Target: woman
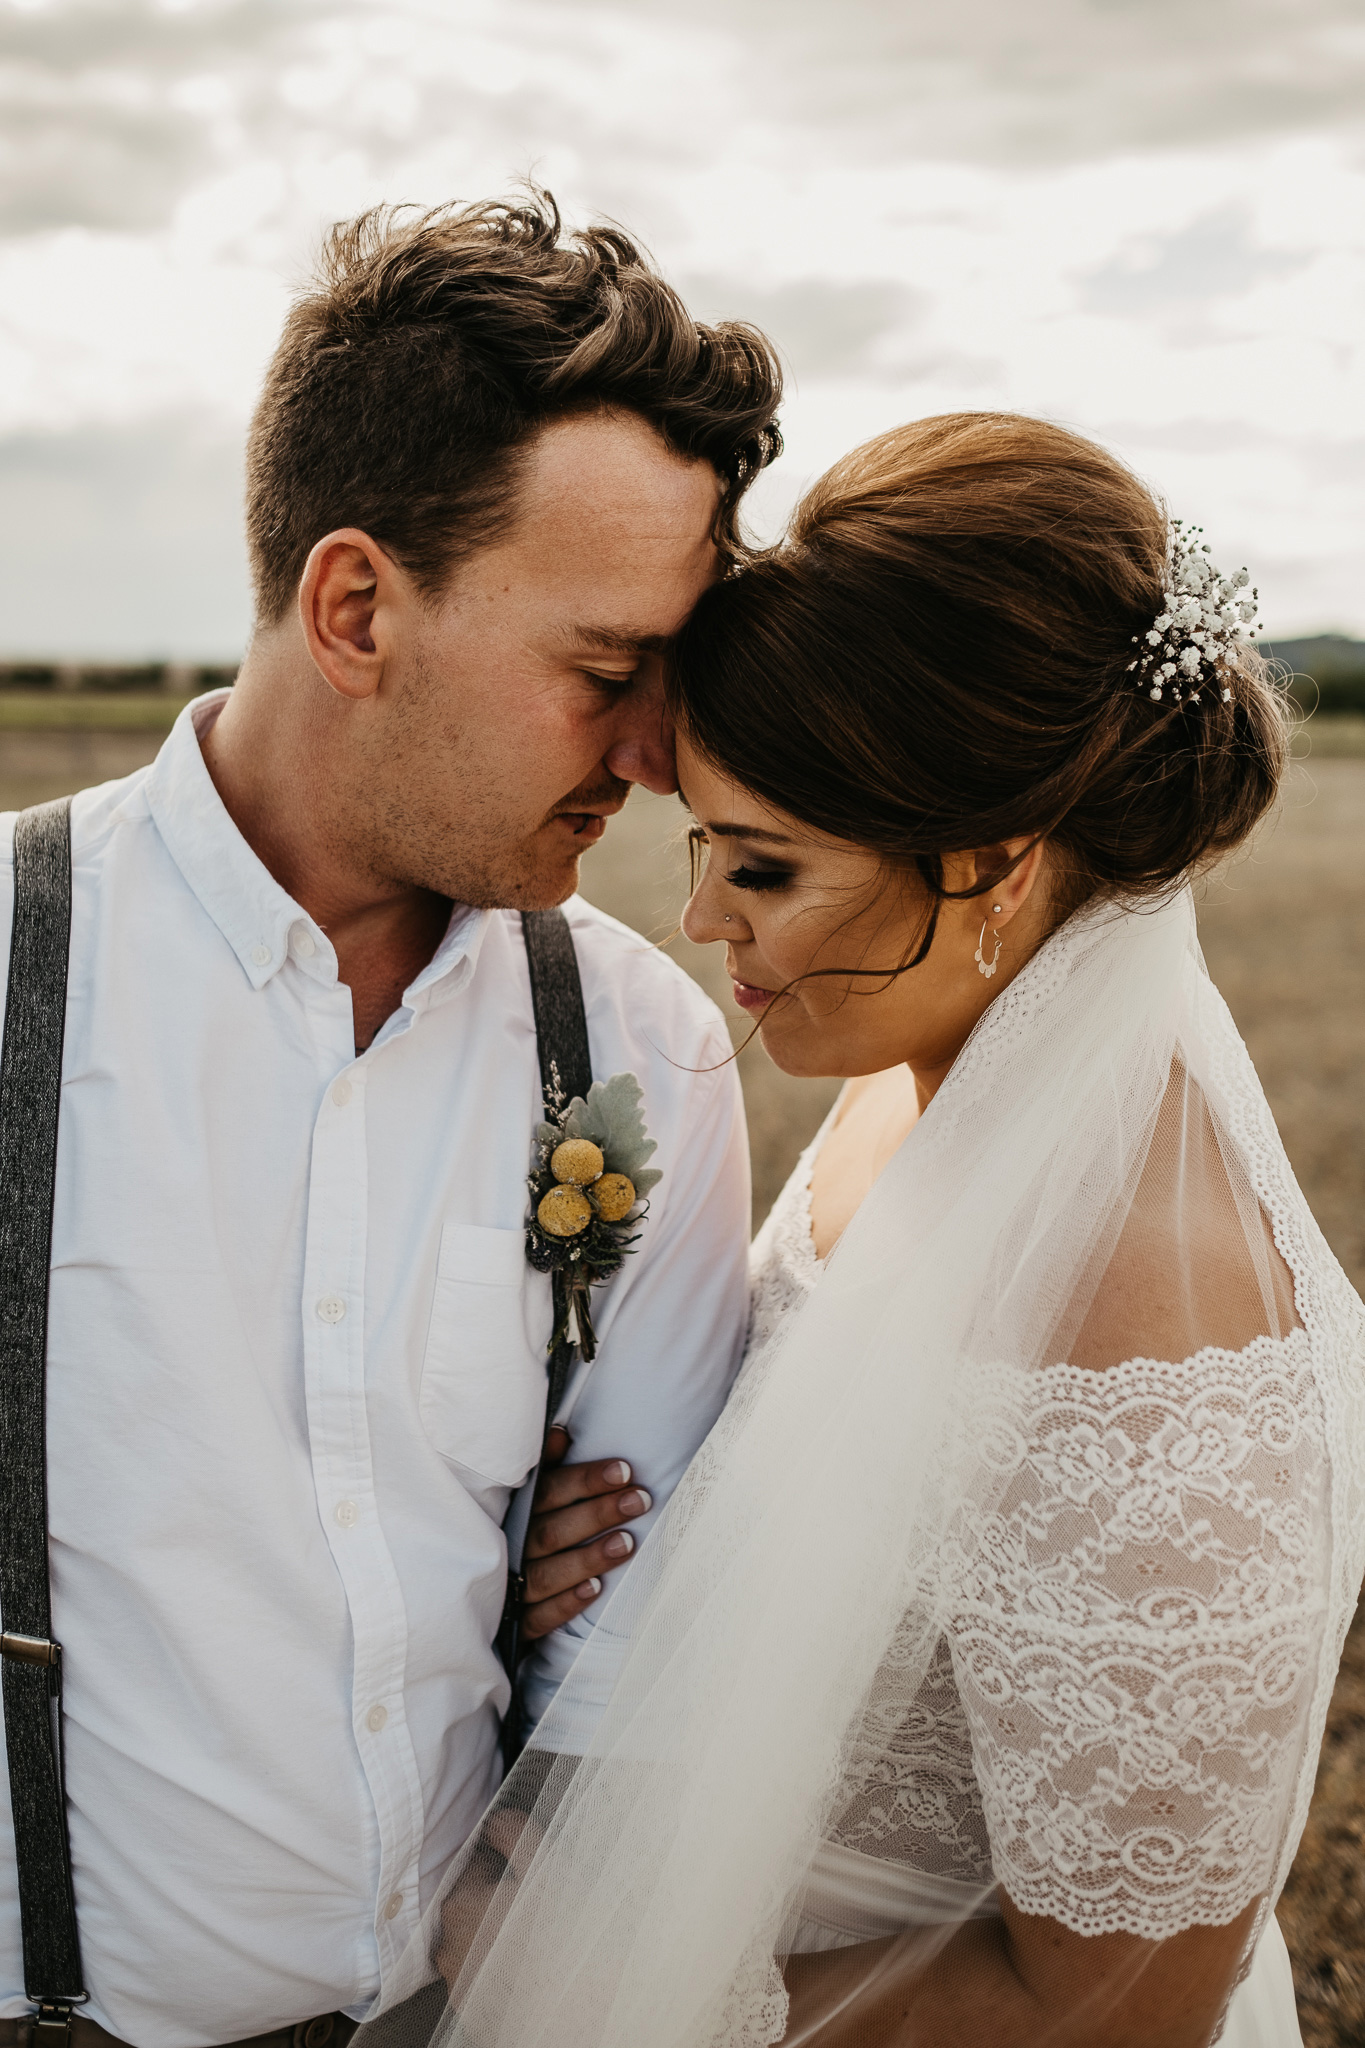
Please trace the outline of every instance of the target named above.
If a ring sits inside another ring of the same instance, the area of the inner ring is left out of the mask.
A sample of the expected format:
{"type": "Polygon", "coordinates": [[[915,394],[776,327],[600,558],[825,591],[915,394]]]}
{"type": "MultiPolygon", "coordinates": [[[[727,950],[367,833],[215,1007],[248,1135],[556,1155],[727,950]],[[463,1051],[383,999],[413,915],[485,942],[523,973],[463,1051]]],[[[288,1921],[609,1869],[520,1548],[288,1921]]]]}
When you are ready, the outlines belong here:
{"type": "Polygon", "coordinates": [[[1298,1194],[1243,1047],[1201,965],[1187,881],[1244,839],[1272,802],[1285,754],[1285,714],[1246,635],[1251,606],[1115,459],[1053,426],[1005,415],[926,420],[859,449],[810,492],[783,547],[709,593],[682,639],[675,678],[680,780],[709,856],[684,918],[693,939],[724,942],[737,996],[784,1069],[851,1079],[757,1241],[754,1336],[735,1396],[492,1812],[445,1906],[438,1957],[454,1988],[447,2039],[503,2048],[1103,2042],[1110,2048],[1282,2048],[1299,2040],[1287,1960],[1272,1910],[1303,1825],[1326,1703],[1365,1559],[1365,1318],[1298,1194]]]}

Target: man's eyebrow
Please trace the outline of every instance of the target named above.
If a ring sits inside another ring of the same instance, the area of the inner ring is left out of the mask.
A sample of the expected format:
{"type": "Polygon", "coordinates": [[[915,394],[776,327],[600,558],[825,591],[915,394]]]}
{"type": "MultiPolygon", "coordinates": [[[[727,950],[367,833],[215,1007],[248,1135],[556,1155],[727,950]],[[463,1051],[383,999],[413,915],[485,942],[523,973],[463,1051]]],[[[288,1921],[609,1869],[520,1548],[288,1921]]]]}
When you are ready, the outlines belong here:
{"type": "Polygon", "coordinates": [[[723,838],[739,837],[783,845],[791,845],[796,843],[790,835],[754,826],[733,823],[725,824],[707,822],[704,828],[709,836],[723,838]]]}
{"type": "Polygon", "coordinates": [[[601,653],[629,656],[647,652],[664,654],[673,644],[669,636],[620,628],[581,624],[568,627],[562,637],[575,647],[586,647],[601,653]]]}

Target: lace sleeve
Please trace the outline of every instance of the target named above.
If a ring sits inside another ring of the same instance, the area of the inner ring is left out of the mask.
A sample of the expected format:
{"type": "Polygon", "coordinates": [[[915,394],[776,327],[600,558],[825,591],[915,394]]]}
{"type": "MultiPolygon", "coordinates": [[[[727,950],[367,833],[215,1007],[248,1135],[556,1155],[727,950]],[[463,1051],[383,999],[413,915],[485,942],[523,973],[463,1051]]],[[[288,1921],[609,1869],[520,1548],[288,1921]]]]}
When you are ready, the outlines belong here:
{"type": "Polygon", "coordinates": [[[1018,1908],[1088,1935],[1119,1931],[1160,1939],[1194,1924],[1227,1924],[1273,1881],[1307,1737],[1328,1578],[1327,1460],[1308,1337],[1300,1329],[1284,1339],[1259,1338],[1240,1354],[1207,1349],[1179,1366],[1138,1360],[1101,1373],[1059,1365],[1031,1377],[1025,1401],[993,1402],[1001,1491],[959,1552],[947,1628],[968,1725],[996,1876],[1018,1908]]]}

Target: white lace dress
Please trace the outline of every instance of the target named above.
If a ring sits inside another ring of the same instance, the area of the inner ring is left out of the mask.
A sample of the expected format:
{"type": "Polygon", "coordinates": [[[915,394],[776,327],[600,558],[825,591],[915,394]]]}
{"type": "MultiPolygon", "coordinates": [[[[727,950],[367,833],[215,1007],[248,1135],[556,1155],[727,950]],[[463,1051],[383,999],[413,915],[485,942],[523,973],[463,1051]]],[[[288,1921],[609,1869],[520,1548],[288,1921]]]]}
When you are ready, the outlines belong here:
{"type": "MultiPolygon", "coordinates": [[[[822,1845],[791,1946],[809,1952],[907,1926],[998,1914],[997,1883],[1025,1913],[1051,1916],[1082,1934],[1124,1929],[1158,1938],[1194,1924],[1225,1924],[1274,1885],[1279,1845],[1265,1816],[1280,1807],[1287,1773],[1310,1789],[1324,1702],[1307,1707],[1301,1676],[1323,1634],[1323,1545],[1313,1534],[1327,1527],[1324,1426],[1304,1331],[1237,1353],[1207,1351],[1179,1366],[1139,1361],[1103,1373],[1058,1366],[1039,1373],[1028,1448],[987,1543],[977,1548],[912,1711],[875,1733],[880,1768],[822,1845]]],[[[745,1369],[758,1368],[781,1324],[822,1278],[809,1220],[811,1170],[828,1122],[802,1157],[753,1244],[751,1319],[745,1369]]],[[[1301,2048],[1289,1959],[1274,1913],[1266,1911],[1253,1957],[1223,2017],[1223,2048],[1301,2048]]]]}

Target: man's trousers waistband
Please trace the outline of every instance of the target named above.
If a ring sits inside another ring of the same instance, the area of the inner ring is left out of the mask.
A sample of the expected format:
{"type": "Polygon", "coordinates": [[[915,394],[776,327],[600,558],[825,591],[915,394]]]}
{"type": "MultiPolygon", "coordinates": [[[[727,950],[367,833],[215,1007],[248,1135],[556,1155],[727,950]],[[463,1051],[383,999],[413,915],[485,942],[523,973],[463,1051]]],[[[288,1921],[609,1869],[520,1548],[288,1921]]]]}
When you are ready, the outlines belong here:
{"type": "MultiPolygon", "coordinates": [[[[358,2024],[337,2012],[274,2030],[237,2043],[229,2044],[229,2048],[346,2048],[358,2024]]],[[[129,2048],[94,2022],[77,2012],[72,2015],[69,2034],[70,2048],[129,2048]]],[[[32,2048],[32,2023],[29,2017],[0,2019],[0,2048],[32,2048]]]]}

